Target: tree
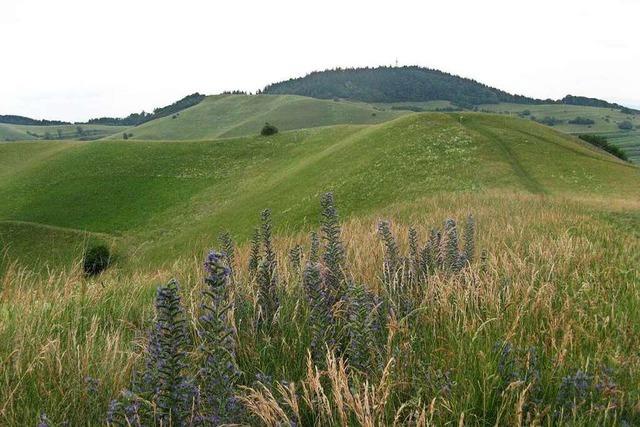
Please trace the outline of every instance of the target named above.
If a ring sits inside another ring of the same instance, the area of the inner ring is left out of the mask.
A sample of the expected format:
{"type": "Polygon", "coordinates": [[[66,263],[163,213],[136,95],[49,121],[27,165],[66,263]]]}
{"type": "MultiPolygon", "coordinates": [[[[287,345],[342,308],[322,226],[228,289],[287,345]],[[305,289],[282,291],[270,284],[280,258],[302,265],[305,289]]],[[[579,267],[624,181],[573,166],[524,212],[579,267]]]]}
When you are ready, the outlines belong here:
{"type": "Polygon", "coordinates": [[[277,127],[267,122],[266,122],[261,131],[261,135],[266,136],[274,135],[274,134],[278,133],[278,131],[277,127]]]}

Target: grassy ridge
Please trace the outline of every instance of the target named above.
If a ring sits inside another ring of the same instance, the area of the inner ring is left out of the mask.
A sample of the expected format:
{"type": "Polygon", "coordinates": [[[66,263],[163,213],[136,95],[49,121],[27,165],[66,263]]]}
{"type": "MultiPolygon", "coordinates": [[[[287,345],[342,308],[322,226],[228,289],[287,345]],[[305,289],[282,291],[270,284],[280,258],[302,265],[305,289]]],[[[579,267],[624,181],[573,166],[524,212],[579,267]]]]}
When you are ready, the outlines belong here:
{"type": "MultiPolygon", "coordinates": [[[[293,231],[306,228],[314,214],[316,195],[330,189],[341,195],[343,211],[349,215],[366,214],[389,204],[445,192],[482,191],[497,189],[545,194],[568,194],[577,195],[614,194],[620,197],[639,197],[639,170],[572,138],[526,120],[479,114],[443,114],[412,114],[380,125],[327,127],[286,132],[267,138],[258,136],[199,142],[174,142],[110,141],[71,143],[52,143],[45,147],[53,153],[43,161],[26,162],[24,167],[0,179],[0,220],[18,220],[107,234],[116,239],[123,253],[136,253],[136,259],[157,264],[168,261],[173,256],[201,249],[223,228],[247,238],[255,213],[265,206],[271,206],[279,227],[293,231]]],[[[34,145],[1,144],[0,151],[33,150],[34,145]]]]}
{"type": "MultiPolygon", "coordinates": [[[[265,122],[273,123],[281,130],[287,130],[341,124],[360,124],[379,123],[400,116],[403,112],[379,111],[368,105],[317,99],[290,95],[281,96],[267,95],[218,95],[205,98],[200,104],[182,111],[177,115],[161,118],[130,129],[134,139],[155,140],[200,140],[258,134],[265,122]]],[[[113,139],[120,137],[114,134],[113,139]]]]}

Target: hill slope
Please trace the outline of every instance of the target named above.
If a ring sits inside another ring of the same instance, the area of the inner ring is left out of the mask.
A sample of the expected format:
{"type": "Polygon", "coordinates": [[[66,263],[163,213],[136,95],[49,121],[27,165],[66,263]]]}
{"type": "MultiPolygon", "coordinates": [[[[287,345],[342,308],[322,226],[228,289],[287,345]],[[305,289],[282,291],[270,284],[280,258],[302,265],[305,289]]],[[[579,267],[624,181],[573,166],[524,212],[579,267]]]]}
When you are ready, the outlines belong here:
{"type": "Polygon", "coordinates": [[[522,114],[526,109],[530,114],[526,117],[541,119],[549,116],[561,121],[553,127],[563,132],[574,134],[595,134],[607,137],[609,141],[624,150],[632,161],[640,163],[640,115],[626,113],[616,108],[610,108],[556,104],[532,105],[524,105],[509,103],[502,103],[495,105],[482,105],[478,107],[484,111],[508,114],[522,114]],[[569,123],[577,117],[593,120],[594,124],[586,125],[569,123]],[[632,130],[621,130],[617,125],[624,121],[629,121],[633,126],[632,130]]]}
{"type": "Polygon", "coordinates": [[[10,124],[0,123],[0,141],[48,140],[59,139],[93,140],[116,134],[122,137],[122,131],[128,127],[90,124],[85,124],[77,125],[73,124],[51,125],[30,125],[10,124]]]}
{"type": "MultiPolygon", "coordinates": [[[[282,96],[255,95],[217,95],[207,97],[196,106],[183,110],[179,114],[154,120],[128,130],[133,135],[132,139],[157,140],[197,140],[258,134],[266,121],[272,123],[282,130],[287,130],[341,124],[362,124],[379,123],[407,113],[392,111],[379,111],[369,105],[322,100],[290,95],[282,96]]],[[[120,138],[117,134],[111,139],[120,138]]]]}
{"type": "Polygon", "coordinates": [[[527,120],[484,114],[465,114],[462,120],[458,114],[423,113],[411,115],[378,125],[345,125],[285,132],[272,137],[257,136],[201,142],[191,141],[175,142],[109,141],[65,143],[0,143],[0,159],[22,158],[11,171],[0,175],[0,221],[20,221],[99,233],[115,241],[124,259],[135,250],[137,263],[165,263],[168,258],[208,246],[220,229],[229,229],[244,238],[262,208],[271,207],[278,225],[291,231],[306,228],[316,215],[317,196],[323,191],[333,190],[341,200],[342,212],[348,215],[366,214],[396,202],[410,201],[444,192],[499,191],[578,197],[601,195],[632,198],[640,198],[640,169],[624,163],[571,137],[527,120]],[[39,147],[52,151],[38,157],[30,156],[39,147]]]}

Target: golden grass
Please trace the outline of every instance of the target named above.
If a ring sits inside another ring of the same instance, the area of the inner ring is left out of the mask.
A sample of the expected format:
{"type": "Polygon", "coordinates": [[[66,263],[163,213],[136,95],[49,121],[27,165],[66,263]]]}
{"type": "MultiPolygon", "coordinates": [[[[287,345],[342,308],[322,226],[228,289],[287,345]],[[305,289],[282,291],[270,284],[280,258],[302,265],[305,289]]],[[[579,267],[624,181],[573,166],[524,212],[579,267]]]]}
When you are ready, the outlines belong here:
{"type": "MultiPolygon", "coordinates": [[[[328,352],[325,370],[313,365],[299,346],[305,333],[301,308],[296,304],[281,309],[279,322],[289,328],[277,339],[261,338],[238,316],[239,359],[246,372],[264,372],[290,382],[271,388],[247,380],[239,395],[257,422],[269,425],[312,417],[317,425],[440,425],[444,423],[514,425],[549,422],[552,409],[547,402],[530,412],[532,383],[514,383],[498,392],[493,345],[502,340],[524,348],[535,346],[543,356],[541,373],[545,397],[551,401],[560,378],[578,369],[596,373],[601,365],[612,366],[618,374],[610,410],[588,412],[591,418],[576,418],[579,423],[616,424],[622,415],[640,417],[640,271],[638,230],[625,229],[616,220],[617,216],[638,216],[640,201],[539,196],[491,193],[479,195],[445,195],[391,207],[385,212],[404,251],[409,225],[416,225],[423,242],[430,227],[449,217],[461,219],[473,212],[478,224],[478,247],[489,253],[485,267],[478,263],[457,278],[437,274],[421,292],[419,307],[406,319],[390,319],[390,335],[384,350],[384,369],[368,378],[353,376],[343,360],[328,352]],[[453,385],[447,393],[415,386],[416,379],[449,371],[453,385]],[[269,354],[280,354],[285,360],[269,360],[269,354]]],[[[158,270],[131,272],[113,270],[87,281],[77,268],[41,276],[12,264],[0,278],[0,425],[34,425],[41,409],[57,422],[67,419],[74,425],[103,423],[108,402],[127,386],[133,368],[138,364],[146,326],[151,317],[154,287],[174,276],[179,279],[186,308],[195,323],[201,278],[201,251],[158,270]],[[99,379],[100,387],[95,393],[87,390],[86,377],[99,379]]],[[[382,247],[376,234],[376,216],[345,221],[342,235],[348,249],[349,276],[375,290],[380,287],[382,247]]],[[[278,237],[279,274],[287,285],[286,294],[297,299],[298,280],[285,258],[293,244],[308,242],[304,234],[278,237]]],[[[257,291],[242,267],[236,278],[238,297],[255,305],[257,291]]],[[[238,265],[246,266],[250,248],[241,245],[236,256],[238,265]]]]}

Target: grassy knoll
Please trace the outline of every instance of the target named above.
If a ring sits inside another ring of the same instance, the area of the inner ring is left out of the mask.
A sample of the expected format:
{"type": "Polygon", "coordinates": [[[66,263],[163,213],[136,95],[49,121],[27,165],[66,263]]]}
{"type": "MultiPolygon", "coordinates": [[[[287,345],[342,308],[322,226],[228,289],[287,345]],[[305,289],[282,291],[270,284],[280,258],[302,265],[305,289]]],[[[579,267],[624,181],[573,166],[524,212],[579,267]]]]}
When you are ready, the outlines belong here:
{"type": "Polygon", "coordinates": [[[121,136],[126,127],[120,126],[94,125],[82,124],[84,125],[49,125],[45,126],[31,125],[17,125],[0,123],[0,141],[48,140],[61,139],[68,140],[72,139],[81,140],[94,140],[116,134],[121,136]]]}
{"type": "MultiPolygon", "coordinates": [[[[359,104],[343,101],[322,100],[292,95],[258,95],[254,96],[242,95],[218,95],[207,97],[197,105],[182,111],[178,114],[154,120],[128,130],[133,134],[133,139],[154,140],[200,140],[258,134],[266,121],[275,125],[281,130],[288,130],[340,124],[360,124],[379,123],[400,116],[404,112],[394,111],[379,111],[366,104],[359,104]]],[[[118,139],[119,135],[113,135],[111,139],[118,139]]]]}
{"type": "MultiPolygon", "coordinates": [[[[636,255],[640,248],[637,198],[628,200],[607,195],[586,197],[515,192],[506,189],[468,193],[442,193],[389,205],[344,223],[342,237],[347,249],[347,266],[351,280],[384,297],[386,290],[382,271],[383,248],[375,232],[378,218],[390,219],[402,251],[406,250],[408,225],[415,224],[422,244],[431,228],[447,217],[462,218],[472,211],[478,224],[476,247],[487,251],[486,263],[477,259],[462,274],[434,274],[414,292],[418,309],[405,319],[389,312],[385,339],[374,344],[377,362],[363,373],[318,360],[307,370],[307,353],[313,334],[311,313],[297,272],[287,263],[287,251],[299,242],[309,255],[308,234],[294,234],[276,237],[281,309],[267,333],[253,328],[256,284],[246,273],[250,247],[242,245],[236,253],[235,319],[239,384],[251,387],[236,390],[247,406],[250,425],[294,421],[304,424],[390,425],[395,419],[412,424],[515,425],[525,421],[535,424],[611,425],[639,423],[640,361],[637,354],[640,319],[640,277],[636,255]],[[301,392],[295,406],[282,397],[289,387],[301,392]],[[288,381],[286,388],[277,388],[277,381],[288,381]],[[325,396],[326,401],[303,396],[325,396]],[[365,378],[375,390],[365,388],[365,378]]],[[[0,423],[4,425],[34,425],[43,410],[52,422],[97,425],[104,423],[108,402],[129,386],[132,370],[144,368],[141,350],[151,320],[155,287],[175,276],[179,280],[189,326],[196,325],[203,276],[201,260],[202,248],[198,255],[179,258],[160,270],[127,272],[115,268],[93,280],[84,280],[78,272],[52,274],[45,279],[14,266],[0,277],[0,423]]],[[[307,221],[316,229],[319,218],[317,211],[307,221]]],[[[348,198],[348,193],[337,192],[337,202],[348,198]]],[[[259,215],[255,210],[249,214],[257,224],[259,215]]]]}
{"type": "MultiPolygon", "coordinates": [[[[426,113],[412,115],[379,125],[327,127],[285,132],[272,137],[257,136],[209,141],[156,142],[118,141],[47,143],[51,154],[40,160],[25,161],[15,172],[0,176],[0,220],[23,221],[110,235],[124,259],[139,264],[168,262],[177,254],[183,254],[206,246],[221,229],[228,229],[243,239],[248,238],[255,213],[265,206],[272,207],[280,230],[296,231],[307,228],[314,214],[317,195],[329,189],[341,195],[343,212],[348,215],[366,214],[389,204],[445,192],[483,191],[501,189],[539,194],[585,196],[610,194],[619,197],[638,198],[640,174],[637,169],[570,137],[526,120],[479,114],[443,114],[426,113]]],[[[14,154],[21,149],[34,150],[33,145],[0,144],[0,149],[14,154]]]]}

